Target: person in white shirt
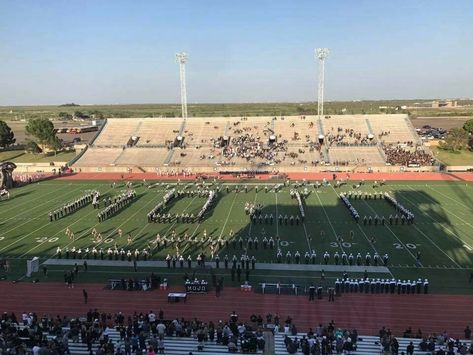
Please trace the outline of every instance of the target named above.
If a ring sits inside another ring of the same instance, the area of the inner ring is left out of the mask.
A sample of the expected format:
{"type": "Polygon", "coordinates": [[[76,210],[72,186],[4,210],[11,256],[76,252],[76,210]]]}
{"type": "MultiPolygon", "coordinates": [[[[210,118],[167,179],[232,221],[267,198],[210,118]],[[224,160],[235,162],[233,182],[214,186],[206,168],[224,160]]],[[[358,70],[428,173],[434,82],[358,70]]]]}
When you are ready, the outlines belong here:
{"type": "Polygon", "coordinates": [[[153,311],[149,311],[151,312],[148,315],[148,319],[150,323],[154,323],[156,320],[156,313],[155,315],[153,311]]]}
{"type": "Polygon", "coordinates": [[[156,329],[158,333],[159,336],[164,336],[165,330],[166,330],[166,326],[161,322],[156,326],[156,329]]]}

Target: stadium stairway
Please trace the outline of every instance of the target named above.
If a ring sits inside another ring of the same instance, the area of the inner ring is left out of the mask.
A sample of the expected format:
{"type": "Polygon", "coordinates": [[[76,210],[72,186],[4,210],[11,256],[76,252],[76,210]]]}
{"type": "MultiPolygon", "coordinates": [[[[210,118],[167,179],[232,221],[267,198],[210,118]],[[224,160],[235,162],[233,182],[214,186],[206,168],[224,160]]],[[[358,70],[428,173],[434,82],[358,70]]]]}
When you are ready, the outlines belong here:
{"type": "Polygon", "coordinates": [[[225,125],[224,133],[224,137],[228,137],[228,133],[230,125],[230,121],[227,121],[225,125]]]}
{"type": "Polygon", "coordinates": [[[325,146],[324,150],[325,152],[324,160],[326,163],[330,163],[331,161],[329,149],[325,146]]]}
{"type": "Polygon", "coordinates": [[[369,119],[365,119],[366,124],[368,129],[369,134],[370,134],[374,135],[372,127],[370,122],[369,119]]]}
{"type": "Polygon", "coordinates": [[[183,136],[186,126],[187,121],[188,120],[184,119],[181,124],[180,130],[179,131],[179,135],[182,136],[183,136]]]}
{"type": "Polygon", "coordinates": [[[407,115],[405,118],[404,116],[404,120],[416,143],[422,146],[423,144],[423,143],[418,134],[414,126],[408,117],[407,115]]]}
{"type": "Polygon", "coordinates": [[[143,123],[143,121],[139,121],[139,122],[132,135],[133,136],[138,136],[138,135],[140,131],[140,129],[143,123]]]}
{"type": "MultiPolygon", "coordinates": [[[[180,355],[187,354],[190,352],[197,353],[201,355],[212,355],[228,353],[228,347],[214,342],[205,342],[203,351],[198,351],[197,347],[198,343],[196,338],[190,337],[165,337],[164,340],[165,350],[164,354],[175,355],[180,355]]],[[[71,354],[83,355],[88,355],[87,345],[80,341],[75,343],[70,340],[68,344],[71,354]]],[[[109,338],[114,343],[115,347],[120,343],[120,333],[116,330],[109,330],[108,333],[109,338]]],[[[94,344],[92,347],[94,354],[97,350],[98,344],[94,344]]],[[[258,350],[257,354],[262,354],[262,352],[258,350]]]]}
{"type": "Polygon", "coordinates": [[[322,121],[319,119],[317,119],[317,123],[319,134],[325,135],[324,132],[322,121]]]}
{"type": "Polygon", "coordinates": [[[163,164],[165,165],[163,166],[168,166],[172,158],[174,153],[174,149],[170,149],[168,154],[163,164]]]}
{"type": "MultiPolygon", "coordinates": [[[[351,352],[351,354],[370,355],[378,355],[382,352],[382,348],[379,342],[379,337],[375,336],[361,336],[361,334],[358,338],[357,347],[356,351],[351,352]]],[[[431,352],[423,352],[419,350],[419,344],[421,341],[421,339],[413,338],[409,338],[395,337],[398,341],[399,345],[399,352],[406,352],[406,348],[412,340],[415,349],[414,354],[427,355],[431,352]]],[[[288,355],[284,342],[285,335],[283,333],[275,334],[275,355],[288,355]]],[[[305,334],[306,333],[300,333],[296,336],[289,336],[293,339],[297,337],[300,341],[305,334]]],[[[472,342],[469,340],[463,340],[460,342],[469,344],[472,342]]],[[[436,350],[439,350],[440,346],[436,344],[436,350]]],[[[300,350],[295,354],[303,354],[300,350]]]]}

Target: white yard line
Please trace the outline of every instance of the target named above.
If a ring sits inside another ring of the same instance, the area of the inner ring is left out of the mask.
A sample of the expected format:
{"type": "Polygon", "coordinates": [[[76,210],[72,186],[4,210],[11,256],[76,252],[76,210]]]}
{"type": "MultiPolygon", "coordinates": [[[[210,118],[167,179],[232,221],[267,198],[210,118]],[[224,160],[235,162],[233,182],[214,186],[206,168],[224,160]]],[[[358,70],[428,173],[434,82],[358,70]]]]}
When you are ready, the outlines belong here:
{"type": "MultiPolygon", "coordinates": [[[[368,243],[370,245],[374,252],[380,255],[377,250],[374,246],[373,242],[372,244],[371,242],[366,234],[359,224],[360,223],[355,222],[356,225],[360,231],[364,236],[368,243]]],[[[332,184],[331,186],[333,190],[340,199],[339,193],[338,195],[337,191],[333,188],[332,184]]],[[[390,270],[389,272],[393,278],[393,275],[390,270]]]]}
{"type": "MultiPolygon", "coordinates": [[[[18,216],[20,216],[24,214],[31,214],[31,210],[32,211],[46,204],[48,204],[55,201],[65,201],[64,198],[57,198],[59,199],[52,200],[48,200],[48,201],[31,208],[32,209],[27,209],[23,212],[18,214],[3,221],[1,222],[5,222],[12,219],[18,218],[18,216]]],[[[0,236],[2,236],[30,222],[31,220],[32,219],[27,219],[27,221],[23,223],[19,224],[14,227],[9,229],[5,228],[3,229],[6,229],[5,232],[1,233],[0,236]]],[[[69,195],[69,194],[77,191],[80,189],[75,189],[73,190],[65,193],[65,195],[69,195]]],[[[48,219],[47,213],[45,213],[45,218],[48,219]]],[[[2,248],[0,251],[3,250],[2,248]]]]}
{"type": "MultiPolygon", "coordinates": [[[[33,234],[39,231],[53,223],[48,221],[47,223],[42,226],[37,228],[29,233],[21,237],[16,239],[11,243],[7,245],[0,249],[0,252],[21,241],[33,234]]],[[[15,229],[29,222],[30,221],[27,221],[13,228],[9,229],[5,232],[2,234],[6,234],[8,232],[10,232],[15,229]]]]}
{"type": "Polygon", "coordinates": [[[235,195],[231,205],[226,219],[221,232],[219,236],[219,238],[221,238],[225,230],[225,228],[227,224],[229,219],[232,212],[235,201],[238,194],[236,193],[233,194],[235,195]]]}
{"type": "MultiPolygon", "coordinates": [[[[52,191],[46,194],[30,199],[27,198],[27,200],[21,203],[15,203],[14,197],[16,196],[12,193],[12,195],[9,201],[13,203],[13,207],[12,205],[10,209],[9,207],[9,212],[11,212],[17,209],[18,208],[23,211],[15,216],[4,220],[0,220],[0,222],[5,222],[16,217],[29,212],[32,210],[30,209],[26,210],[22,207],[25,205],[30,206],[34,205],[35,207],[32,208],[40,207],[46,203],[48,203],[52,200],[47,199],[46,197],[51,194],[57,194],[63,189],[59,189],[59,190],[52,191]],[[48,201],[44,203],[39,205],[33,204],[37,200],[46,200],[48,201]]],[[[69,188],[69,186],[65,186],[64,188],[69,188]]]]}
{"type": "MultiPolygon", "coordinates": [[[[440,251],[459,268],[463,268],[453,259],[441,248],[425,233],[421,230],[414,224],[413,223],[413,227],[422,235],[428,240],[432,243],[433,247],[434,246],[440,251]]],[[[414,206],[418,206],[411,201],[411,200],[404,196],[400,196],[400,197],[405,199],[406,200],[411,204],[414,206]]],[[[421,212],[420,209],[416,208],[421,212]]]]}
{"type": "Polygon", "coordinates": [[[322,202],[319,196],[318,197],[318,193],[315,193],[318,199],[324,213],[326,217],[333,232],[335,239],[335,241],[339,247],[342,251],[344,253],[345,251],[342,245],[338,242],[337,238],[337,234],[328,215],[322,202]]]}
{"type": "MultiPolygon", "coordinates": [[[[412,226],[421,234],[427,239],[439,250],[449,259],[459,268],[462,268],[459,264],[446,253],[445,252],[442,248],[439,247],[436,243],[414,224],[412,226]]],[[[400,197],[406,199],[410,202],[408,203],[413,203],[405,197],[403,196],[400,197]]]]}
{"type": "MultiPolygon", "coordinates": [[[[67,226],[67,227],[60,230],[51,236],[48,236],[48,240],[49,239],[56,236],[57,235],[62,232],[65,232],[66,229],[82,220],[87,217],[91,214],[97,211],[94,208],[93,210],[85,215],[78,219],[74,222],[67,226]]],[[[37,245],[20,256],[20,258],[27,255],[28,254],[32,251],[46,243],[48,242],[46,241],[44,242],[38,243],[37,245]]],[[[111,189],[110,189],[103,193],[103,195],[104,195],[108,193],[111,189]]]]}
{"type": "MultiPolygon", "coordinates": [[[[398,241],[403,247],[412,257],[413,259],[417,261],[417,259],[407,246],[405,245],[397,235],[397,234],[393,232],[391,228],[386,224],[385,226],[390,232],[398,241]]],[[[372,212],[376,214],[376,211],[365,201],[367,200],[362,200],[368,207],[372,212]]],[[[422,263],[419,264],[422,266],[422,263]]]]}
{"type": "MultiPolygon", "coordinates": [[[[103,241],[93,245],[96,247],[103,244],[105,240],[109,238],[113,235],[114,235],[117,230],[127,222],[131,219],[133,218],[146,207],[151,203],[156,201],[153,200],[155,199],[151,199],[150,201],[146,203],[133,214],[114,229],[109,234],[107,237],[103,237],[103,241]]],[[[87,231],[81,234],[78,238],[79,239],[87,234],[90,234],[91,231],[101,223],[99,222],[92,227],[87,231]]],[[[76,241],[74,241],[64,246],[63,247],[62,249],[68,247],[76,241]]]]}
{"type": "MultiPolygon", "coordinates": [[[[201,224],[201,222],[198,222],[196,227],[193,232],[189,238],[190,239],[193,237],[200,226],[201,224]]],[[[182,256],[186,250],[187,251],[189,244],[190,246],[190,241],[188,240],[181,253],[182,256]]],[[[195,199],[197,197],[194,197],[191,201],[185,208],[183,211],[184,212],[190,207],[192,203],[195,199]]],[[[168,229],[168,232],[173,227],[176,222],[174,222],[172,226],[168,229]]]]}
{"type": "MultiPolygon", "coordinates": [[[[251,238],[251,233],[253,222],[251,218],[250,217],[249,227],[248,234],[251,238]]],[[[255,192],[255,197],[253,203],[254,206],[256,203],[258,193],[255,192]]]]}
{"type": "MultiPolygon", "coordinates": [[[[444,194],[428,185],[429,189],[430,189],[439,194],[453,201],[457,204],[462,206],[471,211],[473,211],[473,208],[470,207],[451,197],[445,194],[444,194]]],[[[433,200],[430,196],[428,197],[433,200]]],[[[412,188],[409,189],[413,190],[412,188]]]]}
{"type": "Polygon", "coordinates": [[[279,237],[279,230],[278,213],[278,191],[275,191],[275,196],[276,204],[275,202],[276,208],[276,213],[274,221],[276,221],[276,237],[279,237]]]}
{"type": "Polygon", "coordinates": [[[472,250],[473,248],[467,243],[455,234],[452,230],[447,227],[441,222],[432,217],[428,214],[424,214],[417,206],[417,204],[413,202],[405,196],[401,196],[401,198],[406,200],[412,205],[423,215],[424,215],[436,223],[442,224],[442,228],[450,234],[469,250],[472,250]]]}
{"type": "MultiPolygon", "coordinates": [[[[469,223],[454,213],[449,211],[446,209],[444,209],[447,214],[450,214],[462,221],[464,223],[468,225],[473,228],[473,225],[469,223]]],[[[432,198],[433,197],[428,196],[427,197],[435,203],[439,203],[432,198]]],[[[458,204],[460,204],[455,199],[454,201],[458,204]]],[[[419,193],[418,192],[412,189],[415,193],[419,193]]],[[[464,204],[463,206],[465,206],[464,204]]]]}
{"type": "Polygon", "coordinates": [[[306,229],[305,222],[302,222],[302,224],[306,238],[306,239],[308,246],[308,251],[311,252],[312,252],[312,249],[310,243],[308,234],[306,229]]]}
{"type": "Polygon", "coordinates": [[[459,268],[463,268],[453,259],[441,248],[429,237],[414,224],[414,228],[427,239],[440,251],[449,259],[459,268]]]}

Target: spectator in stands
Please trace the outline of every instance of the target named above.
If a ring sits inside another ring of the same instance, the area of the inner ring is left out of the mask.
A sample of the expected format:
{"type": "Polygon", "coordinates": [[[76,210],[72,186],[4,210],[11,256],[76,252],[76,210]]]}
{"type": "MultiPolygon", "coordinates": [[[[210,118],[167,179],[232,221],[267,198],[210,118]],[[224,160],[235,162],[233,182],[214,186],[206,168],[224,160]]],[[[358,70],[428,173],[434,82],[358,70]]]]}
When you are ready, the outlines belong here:
{"type": "Polygon", "coordinates": [[[160,354],[164,354],[165,346],[164,339],[160,338],[158,341],[158,351],[160,354]]]}
{"type": "Polygon", "coordinates": [[[414,351],[414,346],[412,340],[406,348],[406,354],[409,355],[413,355],[414,351]]]}
{"type": "Polygon", "coordinates": [[[387,146],[383,146],[383,149],[386,155],[386,162],[393,165],[403,165],[407,166],[411,164],[418,165],[432,165],[435,161],[431,155],[425,151],[421,149],[417,149],[413,147],[387,146]]]}
{"type": "Polygon", "coordinates": [[[464,331],[464,335],[465,339],[469,339],[471,338],[471,334],[472,332],[469,326],[466,326],[465,330],[464,331]]]}

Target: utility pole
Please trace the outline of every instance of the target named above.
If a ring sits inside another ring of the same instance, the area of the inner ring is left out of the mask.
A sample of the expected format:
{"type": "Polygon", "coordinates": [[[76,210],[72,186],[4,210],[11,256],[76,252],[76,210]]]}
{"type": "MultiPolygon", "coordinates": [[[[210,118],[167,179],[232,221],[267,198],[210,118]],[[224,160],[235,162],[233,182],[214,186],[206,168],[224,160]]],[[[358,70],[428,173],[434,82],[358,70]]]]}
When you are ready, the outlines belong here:
{"type": "Polygon", "coordinates": [[[187,99],[186,82],[186,78],[185,65],[188,59],[188,57],[187,53],[183,52],[176,54],[176,60],[179,64],[180,72],[180,82],[181,100],[182,119],[187,119],[187,99]]]}
{"type": "Polygon", "coordinates": [[[318,90],[318,110],[317,112],[319,121],[323,117],[324,111],[324,72],[325,60],[328,56],[330,52],[328,48],[316,48],[315,51],[315,57],[319,62],[319,67],[318,90]]]}

